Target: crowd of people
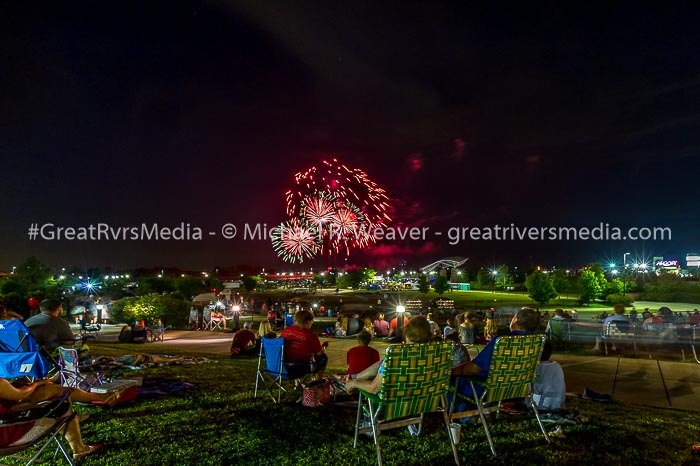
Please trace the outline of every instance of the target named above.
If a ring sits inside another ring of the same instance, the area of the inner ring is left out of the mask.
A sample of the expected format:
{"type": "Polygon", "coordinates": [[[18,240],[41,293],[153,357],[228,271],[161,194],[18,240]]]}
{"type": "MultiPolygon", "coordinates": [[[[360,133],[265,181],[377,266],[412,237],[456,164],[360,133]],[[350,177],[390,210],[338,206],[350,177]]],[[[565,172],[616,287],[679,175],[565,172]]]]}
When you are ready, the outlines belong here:
{"type": "MultiPolygon", "coordinates": [[[[126,389],[123,389],[109,393],[94,393],[75,388],[68,388],[58,385],[47,379],[39,379],[30,383],[23,377],[11,380],[0,378],[0,420],[11,419],[22,406],[33,406],[43,402],[56,400],[65,395],[69,396],[70,401],[81,403],[93,403],[112,406],[118,402],[126,389]]],[[[67,320],[62,318],[63,306],[59,300],[47,299],[40,303],[41,312],[32,316],[25,321],[25,325],[38,344],[51,354],[60,346],[69,346],[75,343],[76,339],[67,320]]],[[[74,459],[78,459],[101,450],[104,446],[99,443],[87,444],[83,442],[78,417],[73,417],[67,424],[63,434],[72,451],[74,459]]],[[[22,319],[21,315],[8,310],[0,304],[0,320],[22,319]]],[[[13,442],[21,440],[29,432],[13,431],[13,442]]],[[[9,441],[8,437],[3,441],[9,441]]]]}

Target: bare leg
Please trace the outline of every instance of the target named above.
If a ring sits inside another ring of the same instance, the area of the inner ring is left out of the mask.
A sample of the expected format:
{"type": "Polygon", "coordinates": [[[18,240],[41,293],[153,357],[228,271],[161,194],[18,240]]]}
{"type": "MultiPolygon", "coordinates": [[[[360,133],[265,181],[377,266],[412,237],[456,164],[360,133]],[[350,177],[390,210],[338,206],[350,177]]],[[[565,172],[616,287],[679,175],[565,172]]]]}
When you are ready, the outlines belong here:
{"type": "Polygon", "coordinates": [[[103,394],[93,393],[78,389],[73,389],[65,388],[59,385],[53,384],[46,384],[37,388],[27,400],[34,403],[51,399],[59,396],[66,390],[71,390],[70,400],[74,402],[85,403],[90,403],[94,401],[100,401],[108,404],[117,402],[119,393],[103,394]]]}
{"type": "Polygon", "coordinates": [[[356,375],[356,379],[363,380],[370,380],[374,379],[377,374],[382,361],[380,360],[361,372],[356,375]]]}
{"type": "Polygon", "coordinates": [[[77,418],[73,418],[68,424],[64,435],[70,447],[74,454],[81,453],[87,450],[89,448],[83,443],[79,423],[77,418]]]}

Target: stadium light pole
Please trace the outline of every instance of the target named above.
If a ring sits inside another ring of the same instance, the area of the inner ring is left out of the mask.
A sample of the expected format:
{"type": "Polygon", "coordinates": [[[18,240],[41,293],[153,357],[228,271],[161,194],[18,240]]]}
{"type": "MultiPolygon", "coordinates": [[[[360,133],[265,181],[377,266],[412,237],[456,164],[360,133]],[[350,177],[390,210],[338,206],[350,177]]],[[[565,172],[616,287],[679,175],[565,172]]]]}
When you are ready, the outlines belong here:
{"type": "Polygon", "coordinates": [[[399,341],[403,343],[404,333],[404,322],[405,306],[400,305],[396,307],[396,311],[398,315],[397,318],[397,336],[399,337],[399,341]]]}

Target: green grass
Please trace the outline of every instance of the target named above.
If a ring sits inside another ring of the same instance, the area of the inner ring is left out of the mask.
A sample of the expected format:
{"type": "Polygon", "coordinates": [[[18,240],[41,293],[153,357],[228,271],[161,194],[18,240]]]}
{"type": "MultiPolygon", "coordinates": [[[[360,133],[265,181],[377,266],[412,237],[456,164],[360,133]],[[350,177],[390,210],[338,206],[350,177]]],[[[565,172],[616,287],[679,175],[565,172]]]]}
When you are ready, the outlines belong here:
{"type": "MultiPolygon", "coordinates": [[[[272,404],[269,398],[253,399],[256,359],[227,359],[213,355],[214,363],[188,366],[168,366],[142,370],[134,374],[182,379],[195,383],[196,387],[170,396],[139,402],[110,410],[81,407],[75,408],[92,416],[81,424],[85,442],[105,442],[105,453],[84,459],[84,465],[236,465],[240,464],[315,465],[375,464],[375,452],[371,440],[363,436],[357,449],[351,448],[355,410],[333,406],[309,410],[295,403],[296,396],[290,393],[279,406],[272,404]]],[[[564,428],[566,438],[548,445],[528,418],[506,416],[493,424],[493,434],[499,456],[492,458],[482,429],[475,426],[463,426],[459,452],[464,464],[656,464],[665,465],[694,464],[689,445],[698,439],[700,420],[696,413],[673,410],[633,407],[615,403],[603,404],[571,398],[567,403],[568,409],[588,418],[588,422],[564,428]]],[[[381,441],[385,464],[420,465],[451,464],[451,453],[446,433],[439,417],[429,417],[421,439],[411,438],[405,428],[383,433],[381,441]]],[[[117,354],[137,348],[142,352],[149,347],[93,344],[93,354],[117,354]]],[[[5,464],[21,464],[20,458],[3,458],[5,464]]]]}

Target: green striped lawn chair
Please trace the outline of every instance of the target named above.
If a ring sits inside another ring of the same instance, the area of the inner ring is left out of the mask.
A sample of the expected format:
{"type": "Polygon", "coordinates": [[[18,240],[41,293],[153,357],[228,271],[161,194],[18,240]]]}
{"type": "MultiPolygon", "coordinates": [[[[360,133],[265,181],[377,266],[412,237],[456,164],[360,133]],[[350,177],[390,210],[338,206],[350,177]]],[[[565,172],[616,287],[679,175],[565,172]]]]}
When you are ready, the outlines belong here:
{"type": "MultiPolygon", "coordinates": [[[[449,418],[455,419],[478,414],[485,431],[492,453],[496,457],[496,452],[485,417],[485,413],[498,410],[502,401],[520,398],[527,398],[534,412],[540,428],[548,444],[550,440],[542,424],[537,408],[530,395],[532,391],[532,383],[535,379],[545,339],[544,335],[533,334],[531,335],[513,335],[499,337],[496,341],[486,380],[469,377],[465,377],[470,383],[472,398],[477,407],[477,411],[464,411],[455,413],[452,407],[449,418]],[[477,385],[484,389],[481,395],[477,395],[477,385]],[[491,407],[483,407],[487,402],[491,407]]],[[[460,395],[456,394],[452,404],[453,408],[455,398],[460,395]]]]}
{"type": "Polygon", "coordinates": [[[449,382],[452,358],[452,343],[429,343],[397,345],[388,347],[384,364],[384,372],[379,393],[375,395],[360,389],[353,447],[357,446],[358,434],[372,432],[376,448],[378,464],[382,464],[379,436],[381,431],[419,423],[418,434],[422,429],[424,413],[442,411],[455,462],[459,465],[459,459],[456,447],[450,434],[450,424],[447,412],[447,402],[446,395],[449,382]],[[364,414],[370,425],[361,426],[364,414]]]}

